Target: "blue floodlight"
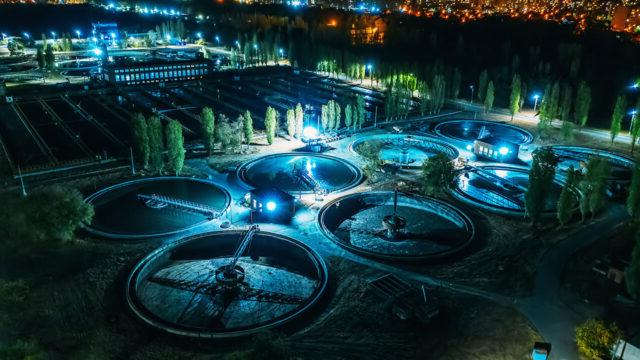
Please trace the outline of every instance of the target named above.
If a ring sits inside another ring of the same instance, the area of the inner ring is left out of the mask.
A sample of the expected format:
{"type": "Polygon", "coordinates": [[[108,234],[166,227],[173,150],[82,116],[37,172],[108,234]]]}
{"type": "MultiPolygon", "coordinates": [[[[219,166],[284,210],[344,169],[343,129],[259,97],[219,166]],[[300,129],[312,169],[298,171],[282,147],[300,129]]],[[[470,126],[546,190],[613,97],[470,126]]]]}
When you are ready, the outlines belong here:
{"type": "Polygon", "coordinates": [[[536,100],[538,100],[540,97],[540,95],[536,93],[536,94],[533,95],[533,99],[536,100]]]}
{"type": "Polygon", "coordinates": [[[102,50],[98,48],[96,48],[92,50],[93,52],[96,56],[100,56],[102,54],[102,50]]]}
{"type": "Polygon", "coordinates": [[[466,147],[466,150],[471,151],[473,148],[474,147],[470,144],[469,143],[466,147]]]}
{"type": "Polygon", "coordinates": [[[116,34],[113,32],[111,32],[110,35],[112,39],[115,39],[116,38],[116,34]]]}
{"type": "Polygon", "coordinates": [[[197,33],[196,34],[196,35],[198,39],[202,39],[202,34],[203,33],[199,32],[197,33]]]}
{"type": "Polygon", "coordinates": [[[55,38],[56,34],[54,31],[52,31],[50,32],[53,37],[55,38]]]}
{"type": "Polygon", "coordinates": [[[256,49],[258,48],[257,44],[255,44],[253,45],[254,49],[258,50],[256,49]]]}
{"type": "Polygon", "coordinates": [[[165,37],[167,41],[170,41],[171,39],[171,35],[167,34],[165,37]]]}
{"type": "Polygon", "coordinates": [[[80,37],[81,33],[81,31],[79,30],[75,30],[76,35],[79,37],[80,37]]]}
{"type": "Polygon", "coordinates": [[[640,82],[636,82],[631,85],[630,86],[631,89],[635,90],[639,88],[640,88],[640,82]]]}
{"type": "Polygon", "coordinates": [[[217,34],[215,37],[216,42],[219,44],[220,42],[220,38],[217,34]]]}
{"type": "Polygon", "coordinates": [[[273,211],[275,210],[277,206],[275,202],[273,201],[268,201],[266,204],[266,209],[269,211],[273,211]]]}
{"type": "Polygon", "coordinates": [[[509,149],[510,148],[502,146],[504,147],[500,147],[499,150],[500,155],[507,155],[509,153],[509,149]]]}
{"type": "Polygon", "coordinates": [[[372,66],[371,64],[367,64],[367,69],[370,70],[371,70],[372,66]]]}
{"type": "Polygon", "coordinates": [[[303,135],[305,138],[312,139],[316,137],[317,137],[317,129],[311,126],[308,126],[303,129],[303,135]]]}
{"type": "Polygon", "coordinates": [[[284,51],[281,47],[279,50],[280,55],[283,56],[284,51]]]}

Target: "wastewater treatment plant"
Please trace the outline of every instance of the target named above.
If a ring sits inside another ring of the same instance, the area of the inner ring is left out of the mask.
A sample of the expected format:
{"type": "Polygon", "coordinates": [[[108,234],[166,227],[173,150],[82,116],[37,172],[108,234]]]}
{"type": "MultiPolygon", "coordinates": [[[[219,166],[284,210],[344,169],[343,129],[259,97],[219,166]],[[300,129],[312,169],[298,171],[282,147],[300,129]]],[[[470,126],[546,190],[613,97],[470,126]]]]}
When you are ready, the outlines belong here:
{"type": "MultiPolygon", "coordinates": [[[[300,5],[274,5],[284,13],[256,4],[213,4],[220,13],[204,11],[212,4],[170,8],[133,4],[86,5],[89,13],[71,5],[46,7],[92,23],[68,33],[45,29],[41,40],[25,30],[22,36],[7,33],[0,20],[0,219],[0,360],[29,359],[318,359],[531,359],[536,360],[629,359],[630,349],[640,348],[640,245],[636,245],[640,211],[640,170],[636,157],[640,128],[640,81],[624,88],[623,100],[609,98],[616,90],[595,86],[594,60],[579,57],[599,51],[569,41],[583,32],[537,37],[556,44],[550,50],[526,36],[497,45],[481,40],[482,28],[462,32],[441,14],[442,27],[429,25],[429,36],[415,31],[419,44],[405,43],[407,21],[421,29],[412,6],[378,15],[374,6],[350,11],[300,5]],[[399,48],[416,56],[415,62],[398,59],[399,48]],[[587,336],[597,331],[602,339],[587,336]]],[[[627,74],[617,73],[606,79],[610,85],[627,74]]],[[[13,9],[15,15],[32,5],[23,4],[13,9]]],[[[502,17],[491,26],[504,27],[502,17]]]]}

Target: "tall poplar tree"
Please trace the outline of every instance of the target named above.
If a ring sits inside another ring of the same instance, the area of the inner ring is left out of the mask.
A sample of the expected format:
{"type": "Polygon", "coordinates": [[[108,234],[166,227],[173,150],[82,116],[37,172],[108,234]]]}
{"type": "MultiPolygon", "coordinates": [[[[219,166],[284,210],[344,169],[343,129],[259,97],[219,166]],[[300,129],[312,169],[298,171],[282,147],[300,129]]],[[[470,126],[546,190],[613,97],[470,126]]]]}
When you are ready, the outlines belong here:
{"type": "Polygon", "coordinates": [[[511,116],[511,120],[513,120],[514,116],[519,112],[520,108],[521,87],[521,83],[520,78],[518,74],[514,74],[511,85],[511,91],[509,105],[509,109],[511,116]]]}
{"type": "Polygon", "coordinates": [[[273,144],[275,138],[276,126],[276,113],[275,109],[270,106],[266,109],[265,120],[265,128],[267,141],[269,145],[273,144]]]}
{"type": "Polygon", "coordinates": [[[180,174],[184,165],[185,155],[184,141],[181,124],[175,120],[170,120],[166,127],[166,139],[167,143],[168,165],[169,169],[177,175],[180,174]]]}
{"type": "Polygon", "coordinates": [[[144,168],[148,167],[149,161],[149,143],[148,130],[146,121],[144,117],[141,113],[135,113],[131,122],[133,143],[136,150],[137,159],[139,164],[144,168]]]}
{"type": "Polygon", "coordinates": [[[208,155],[212,155],[214,150],[215,138],[215,119],[213,111],[210,107],[204,107],[201,112],[200,116],[202,129],[201,130],[201,135],[203,143],[208,155]]]}
{"type": "Polygon", "coordinates": [[[493,81],[490,81],[487,87],[486,94],[484,101],[484,108],[485,112],[489,112],[492,110],[494,101],[494,88],[493,81]]]}
{"type": "Polygon", "coordinates": [[[533,155],[533,159],[529,174],[529,180],[527,188],[525,192],[525,208],[527,215],[532,221],[533,227],[537,224],[543,213],[550,194],[553,183],[555,177],[556,167],[558,163],[558,159],[551,149],[547,148],[543,148],[536,151],[533,155]]]}
{"type": "Polygon", "coordinates": [[[161,174],[164,167],[164,161],[163,157],[164,151],[164,139],[163,126],[161,120],[156,116],[151,116],[147,121],[149,144],[149,154],[150,152],[149,161],[150,169],[155,172],[161,174]]]}
{"type": "Polygon", "coordinates": [[[297,138],[302,138],[303,129],[304,125],[304,112],[301,104],[299,103],[298,103],[295,108],[295,134],[297,138]]]}
{"type": "Polygon", "coordinates": [[[610,130],[611,138],[611,142],[614,142],[621,129],[622,125],[622,121],[625,115],[626,105],[626,99],[623,95],[619,95],[614,106],[612,117],[610,130]]]}
{"type": "Polygon", "coordinates": [[[574,116],[575,122],[579,125],[580,129],[586,125],[588,118],[590,108],[591,100],[591,90],[585,81],[581,81],[578,86],[576,94],[576,98],[574,106],[574,116]]]}
{"type": "Polygon", "coordinates": [[[246,144],[251,144],[253,137],[254,132],[252,116],[250,111],[246,110],[243,117],[242,118],[242,124],[244,137],[246,144]]]}

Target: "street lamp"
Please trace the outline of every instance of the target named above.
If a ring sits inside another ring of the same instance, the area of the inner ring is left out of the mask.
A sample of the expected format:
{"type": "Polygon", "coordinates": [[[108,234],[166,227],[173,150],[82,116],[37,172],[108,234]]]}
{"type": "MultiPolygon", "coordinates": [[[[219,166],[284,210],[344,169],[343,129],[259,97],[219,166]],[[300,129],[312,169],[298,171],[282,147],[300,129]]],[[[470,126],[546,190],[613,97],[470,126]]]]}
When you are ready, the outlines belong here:
{"type": "Polygon", "coordinates": [[[279,50],[280,58],[283,59],[284,59],[284,51],[281,47],[279,50]]]}
{"type": "Polygon", "coordinates": [[[473,103],[474,93],[475,88],[474,85],[470,85],[469,87],[470,91],[470,99],[469,103],[471,104],[473,103]]]}
{"type": "Polygon", "coordinates": [[[76,36],[77,34],[78,39],[80,39],[81,33],[81,31],[79,30],[75,30],[76,36]]]}
{"type": "Polygon", "coordinates": [[[23,36],[27,39],[30,39],[30,37],[29,33],[25,32],[23,32],[23,36]]]}
{"type": "Polygon", "coordinates": [[[540,95],[539,94],[535,94],[533,95],[534,101],[534,105],[533,110],[534,114],[535,114],[537,107],[538,101],[540,97],[540,95]]]}
{"type": "Polygon", "coordinates": [[[236,39],[235,44],[238,48],[239,50],[241,46],[240,45],[239,41],[237,40],[236,39]]]}
{"type": "Polygon", "coordinates": [[[372,65],[368,63],[366,67],[369,72],[370,78],[370,85],[372,88],[373,84],[373,80],[372,65]]]}
{"type": "Polygon", "coordinates": [[[220,38],[217,34],[215,37],[215,39],[217,44],[219,45],[220,43],[220,38]]]}
{"type": "Polygon", "coordinates": [[[203,33],[199,32],[197,33],[196,34],[197,38],[201,40],[202,38],[202,34],[203,33]]]}
{"type": "Polygon", "coordinates": [[[50,32],[54,40],[55,40],[56,34],[54,31],[52,31],[50,32]]]}

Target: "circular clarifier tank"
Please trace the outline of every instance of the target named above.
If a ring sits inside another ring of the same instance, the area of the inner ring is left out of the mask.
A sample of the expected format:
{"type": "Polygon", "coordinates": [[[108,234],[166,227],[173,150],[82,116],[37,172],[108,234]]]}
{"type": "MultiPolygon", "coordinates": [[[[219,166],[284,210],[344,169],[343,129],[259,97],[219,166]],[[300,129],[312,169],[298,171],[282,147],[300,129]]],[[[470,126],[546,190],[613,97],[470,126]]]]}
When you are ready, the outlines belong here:
{"type": "Polygon", "coordinates": [[[356,140],[351,147],[356,153],[367,144],[380,149],[379,156],[381,160],[403,167],[411,168],[420,167],[425,160],[440,152],[445,154],[451,159],[457,158],[459,154],[457,149],[453,146],[443,141],[431,137],[402,134],[377,134],[363,137],[356,140]]]}
{"type": "MultiPolygon", "coordinates": [[[[528,186],[529,174],[528,169],[523,167],[497,166],[480,166],[476,167],[468,167],[458,175],[453,193],[458,198],[477,207],[503,214],[521,216],[525,214],[525,204],[524,195],[528,186]]],[[[553,183],[544,208],[544,213],[555,213],[557,201],[562,190],[562,183],[557,177],[553,183]]]]}
{"type": "Polygon", "coordinates": [[[597,157],[602,158],[608,161],[611,167],[609,181],[624,184],[630,183],[635,164],[635,160],[626,156],[605,150],[584,147],[570,146],[564,146],[556,145],[549,148],[558,156],[559,160],[558,169],[565,171],[571,167],[577,170],[581,169],[592,157],[597,157]]]}
{"type": "Polygon", "coordinates": [[[434,130],[439,135],[455,140],[467,142],[472,142],[475,140],[489,136],[501,139],[519,145],[531,143],[533,139],[533,135],[528,131],[519,127],[507,124],[496,122],[481,120],[447,120],[439,123],[435,125],[434,130]]]}
{"type": "Polygon", "coordinates": [[[451,204],[432,198],[414,196],[406,194],[384,191],[353,194],[332,201],[321,209],[319,217],[320,226],[325,235],[338,244],[355,253],[384,260],[403,261],[425,261],[452,255],[462,250],[471,242],[475,235],[474,224],[465,213],[451,204]]]}
{"type": "Polygon", "coordinates": [[[230,203],[230,195],[226,190],[210,182],[198,179],[178,177],[158,177],[129,181],[105,188],[89,196],[85,201],[94,206],[95,214],[92,222],[88,230],[103,236],[118,238],[136,238],[168,235],[189,229],[217,218],[223,213],[230,203]]]}
{"type": "Polygon", "coordinates": [[[261,157],[243,164],[238,170],[238,177],[250,187],[276,187],[283,191],[293,193],[311,193],[317,185],[327,192],[334,192],[349,189],[359,184],[362,180],[362,173],[358,168],[349,162],[332,156],[306,153],[283,153],[261,157]]]}
{"type": "Polygon", "coordinates": [[[237,251],[247,232],[240,231],[225,231],[197,235],[160,248],[149,255],[136,265],[128,279],[126,295],[129,306],[138,317],[153,327],[173,334],[199,338],[222,338],[242,336],[279,326],[298,318],[316,304],[326,288],[328,274],[326,265],[319,255],[301,242],[277,234],[257,231],[243,250],[237,251]],[[234,263],[234,253],[240,254],[234,263]]]}

